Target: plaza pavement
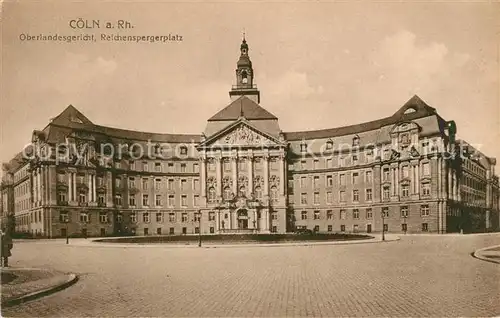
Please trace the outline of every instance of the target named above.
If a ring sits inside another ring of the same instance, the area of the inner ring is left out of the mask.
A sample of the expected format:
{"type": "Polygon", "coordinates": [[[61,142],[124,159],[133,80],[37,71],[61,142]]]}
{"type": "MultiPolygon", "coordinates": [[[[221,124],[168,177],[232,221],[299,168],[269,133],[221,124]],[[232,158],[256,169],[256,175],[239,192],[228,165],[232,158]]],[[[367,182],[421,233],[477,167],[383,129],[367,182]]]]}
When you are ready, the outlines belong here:
{"type": "Polygon", "coordinates": [[[2,309],[2,316],[100,317],[107,316],[308,316],[494,316],[500,315],[500,265],[479,260],[470,256],[476,249],[500,244],[500,234],[482,235],[402,235],[401,240],[373,244],[319,245],[260,247],[237,246],[233,247],[191,248],[109,246],[105,248],[92,244],[79,244],[77,240],[68,245],[63,240],[20,242],[14,246],[11,266],[39,267],[80,274],[78,283],[58,293],[13,307],[2,309]]]}

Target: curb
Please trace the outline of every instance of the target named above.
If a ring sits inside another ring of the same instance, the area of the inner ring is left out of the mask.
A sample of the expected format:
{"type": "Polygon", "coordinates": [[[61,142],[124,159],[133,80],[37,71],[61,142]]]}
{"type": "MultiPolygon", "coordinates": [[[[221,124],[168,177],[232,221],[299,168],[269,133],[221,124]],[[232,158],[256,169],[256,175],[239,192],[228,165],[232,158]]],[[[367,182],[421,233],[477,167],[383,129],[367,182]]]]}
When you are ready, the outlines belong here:
{"type": "Polygon", "coordinates": [[[477,259],[488,262],[496,264],[500,264],[500,259],[499,261],[488,258],[481,255],[480,256],[481,252],[482,252],[489,249],[494,248],[500,247],[500,245],[493,245],[495,246],[490,246],[478,249],[472,253],[471,252],[471,256],[477,259]]]}
{"type": "Polygon", "coordinates": [[[75,274],[69,274],[69,278],[64,282],[60,284],[52,286],[42,290],[33,292],[22,296],[6,300],[1,303],[2,307],[9,307],[21,304],[22,303],[40,298],[62,290],[76,283],[80,278],[75,274]]]}

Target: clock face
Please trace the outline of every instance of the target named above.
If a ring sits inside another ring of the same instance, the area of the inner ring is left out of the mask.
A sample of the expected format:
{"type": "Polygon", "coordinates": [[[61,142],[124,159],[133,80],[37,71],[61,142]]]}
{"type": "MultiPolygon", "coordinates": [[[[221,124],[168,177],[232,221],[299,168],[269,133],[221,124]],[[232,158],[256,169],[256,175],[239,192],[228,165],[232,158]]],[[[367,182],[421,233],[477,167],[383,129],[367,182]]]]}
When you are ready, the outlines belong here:
{"type": "Polygon", "coordinates": [[[242,51],[243,54],[246,54],[247,52],[246,48],[245,50],[244,48],[242,51]]]}

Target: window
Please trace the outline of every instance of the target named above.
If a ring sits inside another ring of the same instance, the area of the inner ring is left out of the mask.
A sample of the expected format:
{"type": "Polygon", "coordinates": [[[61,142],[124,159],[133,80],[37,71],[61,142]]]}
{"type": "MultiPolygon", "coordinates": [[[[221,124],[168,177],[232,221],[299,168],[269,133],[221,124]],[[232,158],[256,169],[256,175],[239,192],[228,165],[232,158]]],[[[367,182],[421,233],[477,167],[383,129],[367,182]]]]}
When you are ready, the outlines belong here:
{"type": "Polygon", "coordinates": [[[340,228],[341,232],[345,232],[345,225],[341,225],[340,228]]]}
{"type": "Polygon", "coordinates": [[[161,189],[161,184],[162,186],[161,180],[160,178],[156,178],[155,181],[155,189],[156,191],[160,191],[161,189]]]}
{"type": "Polygon", "coordinates": [[[162,170],[161,163],[159,162],[155,162],[155,172],[161,172],[162,170]]]}
{"type": "Polygon", "coordinates": [[[117,213],[116,217],[117,223],[122,223],[123,219],[123,215],[120,211],[119,213],[117,213]]]}
{"type": "Polygon", "coordinates": [[[208,201],[211,202],[215,202],[216,198],[216,192],[214,187],[210,187],[208,190],[208,201]]]}
{"type": "Polygon", "coordinates": [[[162,233],[162,228],[160,227],[158,228],[157,229],[156,234],[159,235],[163,234],[162,233]]]}
{"type": "Polygon", "coordinates": [[[129,204],[130,206],[134,206],[136,205],[135,194],[130,194],[129,197],[129,204]]]}
{"type": "Polygon", "coordinates": [[[88,213],[86,212],[81,212],[80,215],[80,222],[85,223],[89,223],[90,221],[90,217],[88,213]]]}
{"type": "Polygon", "coordinates": [[[157,194],[155,198],[155,205],[158,206],[162,206],[162,196],[157,194]]]}
{"type": "Polygon", "coordinates": [[[382,210],[382,216],[385,218],[389,217],[389,208],[387,207],[383,207],[382,210]]]}
{"type": "Polygon", "coordinates": [[[193,198],[193,206],[199,206],[199,195],[194,195],[193,198]]]}
{"type": "Polygon", "coordinates": [[[184,208],[185,207],[188,205],[187,202],[187,195],[182,195],[181,198],[181,204],[184,208]]]}
{"type": "Polygon", "coordinates": [[[69,222],[69,216],[68,212],[64,211],[61,211],[59,215],[59,222],[66,223],[64,222],[69,222]]]}
{"type": "Polygon", "coordinates": [[[143,194],[143,198],[142,203],[143,206],[149,206],[149,195],[145,194],[143,194]]]}
{"type": "Polygon", "coordinates": [[[149,169],[148,162],[143,162],[143,171],[149,171],[149,169]]]}
{"type": "Polygon", "coordinates": [[[422,223],[422,231],[424,232],[428,232],[428,223],[422,223]]]}
{"type": "Polygon", "coordinates": [[[231,162],[227,159],[226,158],[223,162],[223,167],[224,171],[231,171],[231,162]]]}
{"type": "Polygon", "coordinates": [[[319,225],[315,225],[313,231],[315,232],[319,232],[319,225]]]}
{"type": "Polygon", "coordinates": [[[360,137],[357,136],[353,137],[353,140],[352,145],[355,146],[359,146],[359,138],[360,137]]]}
{"type": "Polygon", "coordinates": [[[388,200],[390,197],[390,187],[388,186],[384,186],[383,189],[383,198],[384,200],[388,200]]]}
{"type": "Polygon", "coordinates": [[[320,184],[319,180],[319,176],[314,176],[313,181],[313,186],[314,188],[318,188],[320,186],[319,182],[320,184]]]}
{"type": "Polygon", "coordinates": [[[172,191],[173,189],[174,191],[174,179],[169,179],[167,184],[168,190],[172,191]]]}
{"type": "Polygon", "coordinates": [[[305,160],[302,160],[300,163],[300,168],[301,170],[305,170],[307,168],[307,164],[305,160]]]}
{"type": "Polygon", "coordinates": [[[133,177],[129,177],[129,188],[130,188],[134,189],[135,187],[135,178],[133,177]]]}
{"type": "Polygon", "coordinates": [[[115,180],[115,185],[117,188],[121,188],[122,184],[121,183],[121,178],[119,177],[118,176],[115,180]]]}
{"type": "Polygon", "coordinates": [[[332,159],[327,159],[326,162],[326,167],[329,168],[333,168],[333,163],[332,159]]]}
{"type": "Polygon", "coordinates": [[[327,204],[332,204],[333,202],[333,192],[331,191],[329,191],[325,194],[327,194],[326,198],[327,204]]]}
{"type": "Polygon", "coordinates": [[[157,212],[156,215],[156,222],[160,223],[163,222],[163,213],[161,212],[157,212]]]}
{"type": "Polygon", "coordinates": [[[329,220],[333,219],[333,211],[331,210],[327,210],[327,219],[329,220]]]}
{"type": "Polygon", "coordinates": [[[314,218],[315,220],[319,220],[320,218],[320,211],[314,211],[314,218]]]}
{"type": "Polygon", "coordinates": [[[180,171],[181,173],[185,173],[187,171],[187,167],[185,163],[181,163],[180,166],[180,171]]]}
{"type": "Polygon", "coordinates": [[[116,194],[115,197],[115,205],[122,205],[122,198],[121,194],[116,194]]]}
{"type": "Polygon", "coordinates": [[[241,158],[238,161],[238,170],[241,171],[246,171],[247,169],[248,164],[247,163],[245,159],[241,158]]]}
{"type": "Polygon", "coordinates": [[[193,172],[195,173],[199,173],[199,165],[198,163],[194,163],[193,166],[193,172]]]}
{"type": "Polygon", "coordinates": [[[130,220],[132,223],[136,223],[137,219],[137,217],[136,212],[132,212],[130,215],[130,220]]]}
{"type": "Polygon", "coordinates": [[[172,212],[173,213],[169,213],[169,222],[175,222],[176,220],[176,214],[172,212]]]}
{"type": "Polygon", "coordinates": [[[333,228],[333,226],[332,225],[328,225],[328,232],[332,232],[333,228]]]}
{"type": "Polygon", "coordinates": [[[301,152],[307,152],[307,145],[306,143],[302,143],[300,146],[301,152]]]}
{"type": "Polygon", "coordinates": [[[400,210],[401,214],[402,219],[403,218],[407,218],[408,216],[408,206],[401,206],[400,210]]]}
{"type": "Polygon", "coordinates": [[[345,191],[340,191],[339,195],[340,199],[340,202],[346,202],[346,195],[345,191]]]}
{"type": "Polygon", "coordinates": [[[136,169],[135,164],[135,162],[131,160],[129,162],[129,168],[130,170],[134,170],[136,169]]]}
{"type": "Polygon", "coordinates": [[[215,169],[216,169],[214,160],[209,160],[208,163],[208,170],[211,171],[215,171],[215,169]]]}
{"type": "Polygon", "coordinates": [[[194,213],[194,221],[196,222],[200,222],[201,218],[201,213],[194,213]]]}
{"type": "Polygon", "coordinates": [[[145,223],[149,223],[150,221],[150,217],[149,212],[144,212],[143,215],[143,222],[145,223]]]}
{"type": "Polygon", "coordinates": [[[210,227],[210,232],[211,234],[215,233],[215,229],[212,225],[212,227],[210,227]]]}
{"type": "Polygon", "coordinates": [[[356,233],[358,232],[359,228],[360,227],[356,224],[354,225],[353,226],[353,232],[356,233]]]}
{"type": "Polygon", "coordinates": [[[307,194],[305,193],[301,193],[301,204],[307,204],[307,194]]]}
{"type": "Polygon", "coordinates": [[[333,149],[333,142],[329,140],[329,141],[326,142],[326,150],[330,150],[333,149]]]}
{"type": "Polygon", "coordinates": [[[426,163],[422,163],[422,169],[423,175],[427,176],[430,175],[430,165],[427,161],[426,163]]]}
{"type": "Polygon", "coordinates": [[[346,218],[346,210],[342,210],[344,209],[340,210],[340,212],[339,216],[341,220],[345,220],[346,218]]]}
{"type": "Polygon", "coordinates": [[[188,220],[188,214],[186,213],[182,213],[181,217],[181,221],[183,222],[187,222],[188,220]]]}
{"type": "Polygon", "coordinates": [[[301,188],[305,188],[307,183],[307,179],[306,178],[308,177],[304,177],[304,176],[300,178],[300,186],[301,188]]]}
{"type": "Polygon", "coordinates": [[[148,180],[147,178],[143,178],[142,181],[142,186],[143,190],[148,190],[148,180]]]}
{"type": "Polygon", "coordinates": [[[421,216],[429,216],[430,214],[429,205],[421,205],[420,212],[421,210],[421,216]]]}
{"type": "Polygon", "coordinates": [[[271,212],[271,216],[272,220],[277,220],[278,218],[278,213],[277,212],[273,212],[272,214],[271,212]]]}
{"type": "Polygon", "coordinates": [[[353,202],[359,202],[359,190],[353,190],[353,202]]]}
{"type": "Polygon", "coordinates": [[[145,236],[149,235],[149,228],[144,228],[143,232],[144,230],[144,234],[145,236]]]}
{"type": "Polygon", "coordinates": [[[409,197],[409,186],[408,184],[404,184],[400,187],[402,187],[402,197],[409,197]]]}
{"type": "Polygon", "coordinates": [[[187,180],[183,179],[181,181],[181,191],[186,191],[187,189],[187,180]]]}
{"type": "Polygon", "coordinates": [[[368,184],[372,183],[372,172],[370,171],[366,171],[365,174],[365,178],[367,184],[368,182],[368,184]]]}
{"type": "Polygon", "coordinates": [[[169,234],[171,235],[175,234],[175,228],[174,227],[170,227],[169,230],[169,234]]]}
{"type": "Polygon", "coordinates": [[[180,149],[180,154],[183,155],[187,155],[187,147],[185,146],[181,146],[180,149]]]}
{"type": "Polygon", "coordinates": [[[169,195],[168,198],[168,206],[170,207],[174,207],[175,205],[175,196],[173,195],[169,195]]]}
{"type": "Polygon", "coordinates": [[[357,209],[353,209],[353,219],[359,219],[359,210],[357,209]]]}
{"type": "Polygon", "coordinates": [[[333,176],[331,175],[327,175],[326,178],[326,183],[328,187],[332,187],[333,185],[333,176]]]}
{"type": "Polygon", "coordinates": [[[365,196],[366,201],[372,201],[373,197],[372,193],[372,189],[366,189],[365,196]]]}
{"type": "Polygon", "coordinates": [[[353,155],[352,158],[352,163],[353,165],[357,165],[358,163],[358,157],[357,155],[353,155]]]}
{"type": "Polygon", "coordinates": [[[345,176],[344,174],[340,174],[339,177],[339,182],[340,186],[345,186],[345,176]]]}
{"type": "Polygon", "coordinates": [[[359,173],[355,172],[352,175],[352,184],[358,184],[359,182],[359,173]]]}
{"type": "Polygon", "coordinates": [[[67,202],[66,193],[64,192],[58,192],[58,199],[60,203],[67,202]]]}
{"type": "Polygon", "coordinates": [[[319,169],[319,161],[318,159],[314,159],[313,164],[313,168],[315,169],[319,169]]]}
{"type": "Polygon", "coordinates": [[[199,191],[200,187],[200,185],[199,187],[200,183],[199,179],[193,179],[193,190],[195,191],[199,191]]]}
{"type": "Polygon", "coordinates": [[[215,221],[215,212],[209,212],[208,218],[209,216],[209,221],[215,221]]]}
{"type": "Polygon", "coordinates": [[[270,169],[273,170],[277,170],[278,168],[278,162],[277,158],[274,158],[270,159],[270,169]]]}
{"type": "Polygon", "coordinates": [[[389,168],[383,168],[383,180],[389,180],[390,178],[390,172],[389,168]]]}
{"type": "Polygon", "coordinates": [[[422,195],[425,196],[430,196],[430,183],[428,182],[424,182],[426,183],[422,183],[422,195]]]}
{"type": "Polygon", "coordinates": [[[307,218],[307,211],[302,211],[301,214],[301,218],[302,220],[306,220],[307,218]]]}
{"type": "Polygon", "coordinates": [[[372,219],[373,217],[373,213],[371,208],[367,208],[366,211],[366,219],[372,219]]]}
{"type": "Polygon", "coordinates": [[[409,166],[403,166],[402,168],[403,178],[408,178],[409,176],[409,166]]]}

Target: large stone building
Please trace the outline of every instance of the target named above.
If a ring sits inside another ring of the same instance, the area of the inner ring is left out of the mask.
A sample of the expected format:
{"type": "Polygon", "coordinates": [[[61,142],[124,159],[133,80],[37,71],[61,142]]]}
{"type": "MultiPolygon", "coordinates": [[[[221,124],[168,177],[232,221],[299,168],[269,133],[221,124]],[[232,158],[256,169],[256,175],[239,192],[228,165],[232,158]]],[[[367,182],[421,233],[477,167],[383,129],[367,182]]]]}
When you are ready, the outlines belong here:
{"type": "Polygon", "coordinates": [[[229,93],[231,103],[208,119],[204,132],[198,135],[158,134],[111,128],[95,124],[72,106],[68,107],[42,130],[35,130],[32,135],[32,144],[4,166],[4,177],[2,183],[2,216],[14,215],[16,231],[47,237],[74,235],[94,236],[134,234],[139,235],[216,233],[283,233],[305,228],[321,232],[380,232],[384,228],[387,232],[432,233],[486,231],[499,230],[499,183],[494,171],[495,160],[484,155],[465,142],[455,140],[456,127],[453,121],[448,121],[415,95],[391,116],[356,125],[320,130],[284,132],[280,129],[278,118],[260,106],[260,94],[254,82],[255,74],[248,53],[248,44],[243,39],[236,71],[236,82],[229,93]]]}

